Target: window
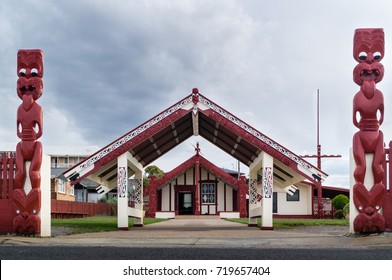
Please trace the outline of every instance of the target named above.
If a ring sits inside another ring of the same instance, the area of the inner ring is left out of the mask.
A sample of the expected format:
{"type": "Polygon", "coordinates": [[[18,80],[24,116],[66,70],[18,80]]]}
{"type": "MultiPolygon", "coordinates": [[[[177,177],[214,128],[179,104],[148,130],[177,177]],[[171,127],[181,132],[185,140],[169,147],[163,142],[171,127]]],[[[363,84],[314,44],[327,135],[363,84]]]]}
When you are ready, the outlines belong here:
{"type": "Polygon", "coordinates": [[[289,201],[300,201],[300,193],[298,189],[297,189],[292,196],[287,193],[286,196],[286,200],[289,201]]]}
{"type": "Polygon", "coordinates": [[[58,158],[56,157],[52,157],[51,160],[51,167],[53,168],[57,168],[58,166],[57,167],[58,163],[58,158]]]}
{"type": "Polygon", "coordinates": [[[60,179],[58,179],[58,192],[61,193],[65,194],[66,192],[66,182],[60,179]]]}
{"type": "Polygon", "coordinates": [[[202,183],[201,186],[201,193],[202,203],[205,204],[215,204],[216,198],[216,192],[215,183],[202,183]]]}
{"type": "Polygon", "coordinates": [[[75,195],[74,192],[74,186],[71,186],[70,189],[70,195],[74,196],[75,195]]]}

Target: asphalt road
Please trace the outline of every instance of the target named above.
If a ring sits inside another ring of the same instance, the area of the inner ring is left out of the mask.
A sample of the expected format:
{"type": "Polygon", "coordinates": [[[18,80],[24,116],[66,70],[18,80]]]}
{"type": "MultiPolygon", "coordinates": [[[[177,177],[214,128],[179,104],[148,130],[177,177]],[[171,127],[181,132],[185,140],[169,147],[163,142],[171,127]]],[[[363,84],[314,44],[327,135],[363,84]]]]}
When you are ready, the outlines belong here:
{"type": "Polygon", "coordinates": [[[364,236],[357,236],[348,234],[348,227],[332,227],[328,226],[308,227],[283,230],[263,231],[257,228],[251,228],[241,224],[228,222],[220,219],[176,219],[124,231],[101,232],[70,235],[56,235],[50,238],[36,238],[17,236],[0,236],[0,260],[7,260],[392,260],[392,233],[364,236]]]}
{"type": "Polygon", "coordinates": [[[338,248],[308,249],[298,248],[294,249],[280,248],[210,248],[200,248],[170,247],[166,248],[158,247],[104,247],[70,246],[36,246],[2,245],[0,252],[0,259],[3,260],[106,260],[177,260],[181,259],[188,260],[392,260],[392,250],[389,248],[361,248],[357,249],[345,248],[338,248]]]}

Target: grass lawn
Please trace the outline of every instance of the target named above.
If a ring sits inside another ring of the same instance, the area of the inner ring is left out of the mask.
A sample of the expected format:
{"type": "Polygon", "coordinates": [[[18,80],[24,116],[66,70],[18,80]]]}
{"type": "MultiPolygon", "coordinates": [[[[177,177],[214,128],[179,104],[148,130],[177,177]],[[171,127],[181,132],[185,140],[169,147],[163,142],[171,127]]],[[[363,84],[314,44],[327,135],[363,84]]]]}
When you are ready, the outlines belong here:
{"type": "MultiPolygon", "coordinates": [[[[302,226],[316,226],[323,225],[346,226],[349,224],[349,220],[341,219],[273,219],[273,225],[275,229],[281,229],[297,227],[302,226]]],[[[237,222],[239,223],[248,224],[248,218],[240,218],[238,219],[227,219],[228,221],[237,222]]],[[[258,225],[259,227],[261,222],[258,218],[258,225]]]]}
{"type": "MultiPolygon", "coordinates": [[[[52,219],[52,224],[51,222],[52,227],[69,227],[73,228],[70,234],[86,233],[91,232],[114,231],[118,230],[117,229],[117,216],[95,216],[93,217],[84,218],[64,219],[52,219]]],[[[166,220],[164,219],[144,218],[144,225],[160,222],[166,220]]],[[[133,227],[133,218],[129,218],[129,227],[133,227]]]]}
{"type": "MultiPolygon", "coordinates": [[[[117,216],[95,216],[93,217],[69,219],[52,219],[52,227],[69,227],[74,229],[70,233],[72,234],[107,231],[117,231],[117,216]]],[[[307,226],[330,225],[346,226],[349,224],[349,220],[331,219],[274,219],[273,224],[275,229],[294,228],[292,227],[307,226]]],[[[144,218],[144,225],[160,222],[166,220],[164,219],[144,218]]],[[[228,221],[248,224],[248,218],[241,218],[239,219],[227,219],[228,221]]],[[[129,227],[133,227],[133,218],[129,218],[129,227]]],[[[260,227],[260,219],[258,219],[258,224],[260,227]]]]}

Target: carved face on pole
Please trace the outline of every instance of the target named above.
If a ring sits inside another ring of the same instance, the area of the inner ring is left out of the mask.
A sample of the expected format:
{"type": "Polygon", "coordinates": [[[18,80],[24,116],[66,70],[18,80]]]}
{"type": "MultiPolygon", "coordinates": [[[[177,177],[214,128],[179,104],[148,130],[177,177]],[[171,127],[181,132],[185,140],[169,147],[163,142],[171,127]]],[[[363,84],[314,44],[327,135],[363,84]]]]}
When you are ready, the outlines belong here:
{"type": "Polygon", "coordinates": [[[42,136],[42,119],[43,115],[42,108],[36,101],[43,94],[43,52],[40,50],[19,50],[17,54],[17,93],[22,102],[17,111],[17,135],[21,140],[16,147],[16,170],[14,180],[13,202],[16,211],[16,215],[13,220],[13,231],[22,234],[34,234],[40,232],[41,221],[39,215],[41,207],[41,179],[40,170],[42,162],[42,143],[36,140],[42,136]],[[26,183],[29,177],[30,188],[26,183]],[[27,170],[27,167],[26,162],[31,162],[27,170]]]}
{"type": "Polygon", "coordinates": [[[385,231],[385,219],[379,212],[383,205],[386,189],[383,183],[385,176],[385,154],[383,133],[379,128],[383,122],[384,116],[384,101],[382,92],[376,88],[376,84],[381,81],[384,75],[384,67],[380,62],[384,56],[384,33],[382,28],[376,28],[372,29],[359,29],[355,30],[353,55],[358,64],[354,69],[353,74],[353,81],[360,86],[360,90],[355,94],[353,101],[353,124],[360,129],[353,137],[353,156],[355,163],[353,193],[352,200],[358,212],[353,221],[353,225],[354,231],[362,233],[381,232],[385,231]],[[369,182],[365,182],[365,176],[368,169],[371,169],[373,178],[373,185],[369,182]],[[365,154],[373,154],[372,166],[367,166],[365,154]],[[356,120],[358,114],[360,119],[356,120]]]}
{"type": "Polygon", "coordinates": [[[359,63],[354,69],[353,74],[354,82],[360,86],[375,87],[375,84],[381,81],[384,75],[384,67],[380,62],[384,56],[384,34],[383,29],[379,28],[373,29],[359,29],[355,30],[353,55],[355,60],[359,63]]]}
{"type": "Polygon", "coordinates": [[[44,70],[43,65],[43,54],[41,50],[19,50],[17,56],[17,73],[18,77],[17,84],[17,93],[20,99],[22,100],[26,110],[28,110],[29,106],[42,95],[43,91],[43,83],[42,79],[44,70]]]}

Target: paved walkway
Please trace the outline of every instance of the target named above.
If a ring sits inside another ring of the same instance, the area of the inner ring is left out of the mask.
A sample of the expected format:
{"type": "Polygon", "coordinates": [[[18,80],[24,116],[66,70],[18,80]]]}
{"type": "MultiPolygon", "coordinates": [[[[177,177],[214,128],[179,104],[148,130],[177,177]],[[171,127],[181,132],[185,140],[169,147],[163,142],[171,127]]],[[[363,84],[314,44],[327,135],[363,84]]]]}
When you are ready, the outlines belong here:
{"type": "Polygon", "coordinates": [[[207,247],[232,248],[239,247],[244,248],[248,247],[253,248],[357,248],[388,247],[392,248],[392,233],[386,233],[367,236],[348,235],[348,227],[328,226],[307,227],[283,230],[263,231],[258,228],[253,228],[248,226],[219,219],[182,219],[170,220],[145,226],[141,228],[132,228],[128,231],[119,231],[65,235],[48,238],[38,238],[14,236],[0,236],[0,244],[5,245],[20,245],[70,246],[102,246],[125,247],[189,247],[193,246],[200,247],[207,247]]]}

